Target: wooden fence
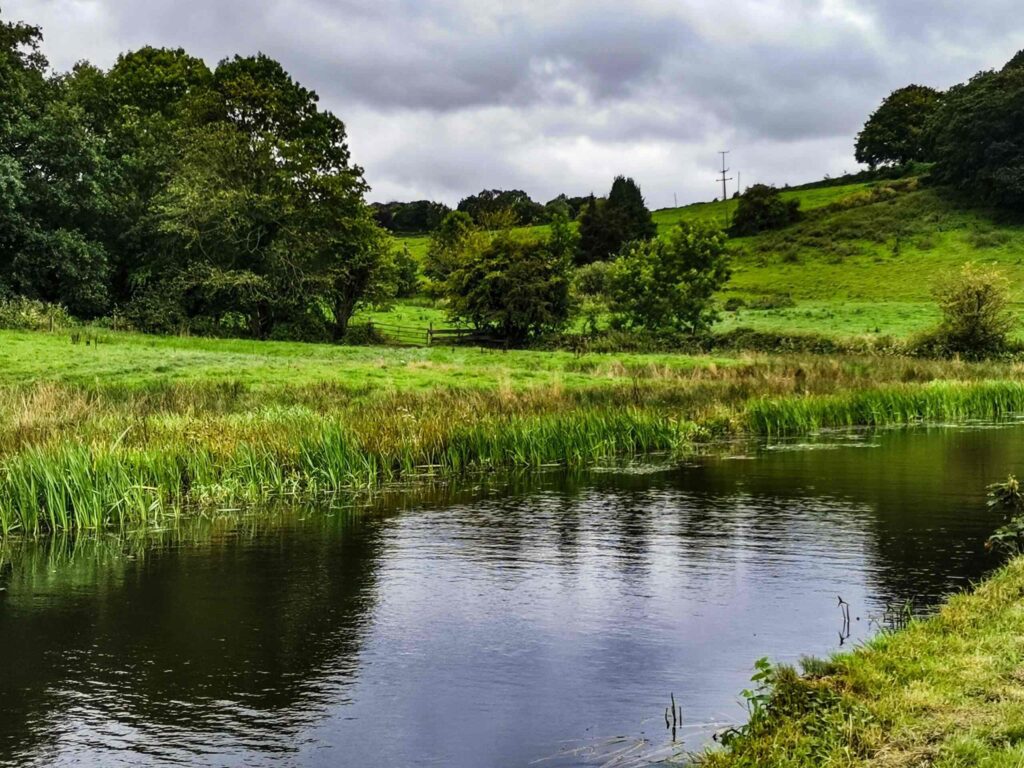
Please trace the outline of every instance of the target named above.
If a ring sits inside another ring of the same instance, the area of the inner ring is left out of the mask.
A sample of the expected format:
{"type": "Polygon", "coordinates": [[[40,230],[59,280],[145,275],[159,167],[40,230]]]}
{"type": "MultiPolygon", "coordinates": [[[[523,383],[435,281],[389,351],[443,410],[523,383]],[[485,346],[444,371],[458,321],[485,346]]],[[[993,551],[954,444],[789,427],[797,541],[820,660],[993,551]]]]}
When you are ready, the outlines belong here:
{"type": "Polygon", "coordinates": [[[376,335],[393,344],[412,347],[447,346],[505,347],[505,341],[483,332],[469,329],[449,328],[434,328],[432,324],[427,328],[369,321],[366,326],[371,337],[376,335]]]}

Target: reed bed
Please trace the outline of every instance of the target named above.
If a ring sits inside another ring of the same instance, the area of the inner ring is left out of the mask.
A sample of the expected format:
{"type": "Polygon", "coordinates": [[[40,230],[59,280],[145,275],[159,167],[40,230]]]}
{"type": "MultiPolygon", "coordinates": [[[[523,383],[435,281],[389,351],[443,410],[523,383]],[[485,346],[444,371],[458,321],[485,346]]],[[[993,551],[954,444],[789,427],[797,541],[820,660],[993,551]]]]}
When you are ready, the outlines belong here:
{"type": "Polygon", "coordinates": [[[681,454],[716,438],[734,435],[773,436],[801,434],[825,428],[1002,418],[1024,410],[1024,387],[1017,366],[926,362],[887,358],[751,357],[724,366],[709,362],[686,370],[654,364],[596,378],[590,386],[545,385],[530,389],[437,387],[434,391],[353,390],[336,383],[260,388],[231,382],[146,385],[141,387],[88,387],[50,382],[0,389],[0,535],[154,527],[194,511],[259,504],[279,495],[315,496],[421,478],[457,478],[467,473],[552,465],[580,467],[620,457],[656,452],[681,454]]]}
{"type": "Polygon", "coordinates": [[[822,429],[861,426],[867,427],[921,423],[958,422],[970,420],[999,420],[1024,411],[1024,383],[1014,381],[970,382],[936,382],[923,385],[900,385],[865,391],[845,392],[833,395],[758,399],[748,404],[745,415],[746,423],[752,433],[768,437],[804,434],[822,429]]]}

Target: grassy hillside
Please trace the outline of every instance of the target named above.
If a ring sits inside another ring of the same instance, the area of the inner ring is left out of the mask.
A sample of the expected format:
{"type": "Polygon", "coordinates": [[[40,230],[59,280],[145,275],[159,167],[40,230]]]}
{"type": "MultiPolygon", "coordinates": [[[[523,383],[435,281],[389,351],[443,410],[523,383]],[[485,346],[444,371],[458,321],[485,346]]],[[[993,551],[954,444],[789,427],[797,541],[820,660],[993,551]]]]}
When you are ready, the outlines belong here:
{"type": "MultiPolygon", "coordinates": [[[[939,276],[971,260],[997,265],[1010,280],[1019,310],[1024,315],[1024,225],[999,219],[940,190],[909,180],[783,191],[784,197],[800,199],[805,220],[784,230],[730,241],[735,275],[722,300],[735,297],[749,306],[724,314],[721,330],[743,327],[780,333],[813,332],[835,336],[886,335],[905,337],[933,325],[938,317],[930,294],[939,276]]],[[[653,216],[662,232],[679,221],[724,222],[737,203],[731,200],[656,211],[653,216]]],[[[414,253],[426,251],[426,237],[402,239],[414,253]]],[[[420,310],[424,317],[438,324],[444,322],[444,312],[437,309],[420,310]]]]}

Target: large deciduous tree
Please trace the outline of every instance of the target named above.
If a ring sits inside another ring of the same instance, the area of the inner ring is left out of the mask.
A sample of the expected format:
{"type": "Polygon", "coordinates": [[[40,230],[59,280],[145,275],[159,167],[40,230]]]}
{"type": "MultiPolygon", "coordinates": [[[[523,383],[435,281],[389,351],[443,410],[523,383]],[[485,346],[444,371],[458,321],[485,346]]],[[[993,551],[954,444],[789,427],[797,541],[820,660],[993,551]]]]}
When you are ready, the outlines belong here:
{"type": "Polygon", "coordinates": [[[0,285],[8,292],[63,304],[81,316],[91,317],[103,313],[109,305],[107,252],[96,235],[106,203],[107,169],[102,157],[100,139],[89,129],[83,110],[67,100],[63,80],[46,76],[47,62],[40,52],[41,32],[37,27],[0,21],[0,285]]]}
{"type": "Polygon", "coordinates": [[[910,85],[893,92],[869,118],[856,140],[855,155],[858,162],[866,164],[873,170],[879,166],[892,164],[901,165],[914,161],[929,161],[932,157],[932,148],[928,130],[930,123],[941,103],[942,93],[928,86],[910,85]]]}
{"type": "Polygon", "coordinates": [[[1018,210],[1024,208],[1024,68],[1021,64],[1022,55],[1018,54],[1003,70],[980,73],[966,83],[952,88],[947,92],[932,124],[936,165],[933,174],[937,181],[944,182],[965,190],[985,201],[1018,210]]]}
{"type": "Polygon", "coordinates": [[[251,335],[264,338],[277,323],[308,322],[322,314],[335,338],[342,338],[359,303],[383,296],[391,278],[389,245],[363,200],[367,187],[360,168],[351,164],[344,125],[336,116],[318,109],[316,95],[294,82],[279,63],[262,55],[223,61],[213,75],[217,119],[187,131],[182,157],[159,201],[160,230],[171,238],[171,252],[181,255],[177,262],[164,265],[175,275],[186,269],[200,282],[192,289],[202,294],[204,281],[238,289],[219,292],[220,311],[244,315],[251,335]]]}
{"type": "Polygon", "coordinates": [[[475,256],[461,261],[446,282],[450,311],[453,319],[493,333],[511,345],[519,345],[540,335],[560,329],[568,320],[570,308],[569,293],[571,264],[567,237],[560,229],[545,240],[505,231],[495,237],[475,256]]]}

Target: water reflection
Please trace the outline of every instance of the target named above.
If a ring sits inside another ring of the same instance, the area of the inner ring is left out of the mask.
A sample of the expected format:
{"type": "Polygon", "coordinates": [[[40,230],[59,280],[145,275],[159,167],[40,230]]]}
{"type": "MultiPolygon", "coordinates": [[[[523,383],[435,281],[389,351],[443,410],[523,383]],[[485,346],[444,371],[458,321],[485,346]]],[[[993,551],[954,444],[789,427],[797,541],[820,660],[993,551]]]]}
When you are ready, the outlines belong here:
{"type": "Polygon", "coordinates": [[[767,450],[752,461],[713,459],[686,466],[497,482],[382,499],[367,513],[287,511],[271,523],[221,524],[152,542],[81,541],[9,546],[0,557],[0,698],[0,764],[374,765],[521,766],[548,756],[547,766],[594,762],[611,736],[665,745],[663,710],[672,691],[683,707],[683,737],[695,748],[720,725],[743,717],[736,698],[758,656],[789,660],[865,639],[887,602],[928,606],[992,566],[980,544],[997,522],[983,503],[983,486],[1014,469],[1024,429],[889,432],[807,450],[767,450]]]}

